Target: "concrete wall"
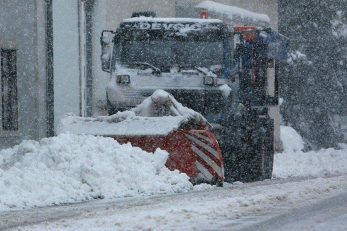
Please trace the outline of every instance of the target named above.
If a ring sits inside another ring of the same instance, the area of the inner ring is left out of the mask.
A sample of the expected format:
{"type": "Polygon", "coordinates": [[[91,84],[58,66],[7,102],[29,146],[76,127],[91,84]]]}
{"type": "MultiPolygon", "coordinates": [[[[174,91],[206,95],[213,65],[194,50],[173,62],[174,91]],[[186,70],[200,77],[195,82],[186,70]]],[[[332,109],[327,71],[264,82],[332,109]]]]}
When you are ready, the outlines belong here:
{"type": "Polygon", "coordinates": [[[0,129],[0,148],[8,147],[25,139],[37,139],[45,136],[47,130],[45,104],[46,69],[45,24],[45,13],[43,0],[0,0],[0,48],[12,48],[17,50],[17,76],[19,115],[19,131],[4,131],[0,129]]]}
{"type": "Polygon", "coordinates": [[[53,0],[53,45],[54,77],[54,113],[55,127],[57,127],[62,117],[68,113],[73,113],[80,116],[80,69],[79,42],[78,0],[53,0]]]}

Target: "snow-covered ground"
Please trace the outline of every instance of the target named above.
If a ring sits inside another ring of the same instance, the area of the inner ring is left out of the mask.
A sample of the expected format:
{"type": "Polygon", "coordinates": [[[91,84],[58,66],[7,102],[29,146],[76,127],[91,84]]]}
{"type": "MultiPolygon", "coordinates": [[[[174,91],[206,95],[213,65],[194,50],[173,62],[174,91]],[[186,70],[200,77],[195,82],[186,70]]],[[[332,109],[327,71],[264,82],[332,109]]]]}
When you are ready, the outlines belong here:
{"type": "Polygon", "coordinates": [[[347,174],[347,144],[340,144],[340,149],[338,150],[332,148],[315,151],[303,152],[304,142],[298,133],[293,128],[282,126],[281,129],[281,135],[284,148],[284,152],[275,155],[274,162],[273,177],[285,178],[290,177],[297,177],[314,176],[316,177],[328,175],[347,174]]]}
{"type": "Polygon", "coordinates": [[[139,196],[190,191],[193,187],[187,175],[175,171],[171,171],[164,166],[168,155],[166,151],[158,150],[152,155],[140,149],[129,144],[121,145],[111,138],[98,137],[87,135],[62,134],[56,137],[43,139],[39,142],[35,141],[25,141],[13,148],[0,151],[0,210],[17,209],[77,202],[101,198],[110,199],[120,197],[139,196]]]}
{"type": "MultiPolygon", "coordinates": [[[[18,209],[73,203],[102,198],[109,200],[124,197],[131,197],[187,192],[194,189],[187,176],[176,171],[171,171],[165,167],[167,152],[158,149],[153,155],[129,144],[122,145],[109,138],[86,135],[61,134],[56,137],[43,139],[39,141],[25,141],[13,148],[0,151],[0,210],[18,209]]],[[[339,175],[347,173],[347,145],[341,145],[341,150],[328,149],[317,151],[306,152],[301,151],[304,145],[301,137],[291,127],[282,127],[282,136],[285,152],[275,155],[273,177],[277,178],[339,175]]],[[[202,190],[211,186],[195,186],[195,190],[202,190]]]]}
{"type": "Polygon", "coordinates": [[[331,149],[303,152],[304,143],[299,135],[291,127],[281,127],[281,134],[284,146],[284,153],[275,154],[273,180],[248,184],[236,183],[227,185],[223,188],[218,188],[207,185],[192,186],[185,174],[169,170],[164,166],[168,153],[158,149],[153,155],[128,144],[122,145],[110,138],[71,134],[61,134],[52,138],[46,138],[39,141],[25,141],[13,148],[0,151],[0,211],[0,228],[12,227],[21,224],[37,223],[45,220],[50,222],[33,226],[24,226],[22,230],[114,230],[114,228],[122,230],[153,229],[217,229],[235,227],[240,227],[248,217],[255,222],[260,217],[267,217],[269,211],[281,213],[291,207],[319,200],[340,193],[347,193],[347,145],[341,144],[339,150],[331,149]],[[31,210],[20,210],[31,208],[90,201],[92,202],[51,208],[38,208],[31,210]],[[78,222],[69,219],[56,221],[59,218],[65,218],[77,216],[78,222]],[[41,218],[36,216],[41,211],[41,218]],[[61,209],[60,214],[55,208],[61,209]]]}
{"type": "Polygon", "coordinates": [[[93,203],[82,204],[50,209],[34,210],[27,213],[13,212],[5,215],[6,220],[0,218],[0,225],[3,221],[3,227],[11,227],[14,223],[23,225],[10,230],[34,230],[38,231],[45,230],[68,231],[78,230],[89,231],[134,230],[237,230],[285,213],[300,206],[310,205],[324,199],[347,191],[347,176],[339,176],[330,178],[306,179],[290,181],[278,180],[244,184],[229,185],[225,187],[165,196],[119,200],[107,203],[100,201],[93,203]],[[40,224],[29,226],[24,225],[42,221],[40,224]]]}

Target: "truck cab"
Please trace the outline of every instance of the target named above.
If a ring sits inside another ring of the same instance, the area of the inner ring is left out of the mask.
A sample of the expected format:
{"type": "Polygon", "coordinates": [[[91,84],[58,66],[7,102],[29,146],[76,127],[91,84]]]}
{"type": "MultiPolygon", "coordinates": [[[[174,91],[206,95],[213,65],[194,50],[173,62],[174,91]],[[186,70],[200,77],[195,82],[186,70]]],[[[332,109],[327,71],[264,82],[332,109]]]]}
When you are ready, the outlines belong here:
{"type": "Polygon", "coordinates": [[[115,32],[111,31],[104,31],[101,36],[102,52],[101,60],[103,70],[110,73],[110,80],[106,90],[109,114],[113,114],[120,110],[124,110],[135,106],[159,88],[168,91],[180,102],[204,115],[218,113],[229,95],[231,82],[233,38],[231,31],[219,19],[166,18],[144,17],[134,17],[123,21],[115,32]]]}

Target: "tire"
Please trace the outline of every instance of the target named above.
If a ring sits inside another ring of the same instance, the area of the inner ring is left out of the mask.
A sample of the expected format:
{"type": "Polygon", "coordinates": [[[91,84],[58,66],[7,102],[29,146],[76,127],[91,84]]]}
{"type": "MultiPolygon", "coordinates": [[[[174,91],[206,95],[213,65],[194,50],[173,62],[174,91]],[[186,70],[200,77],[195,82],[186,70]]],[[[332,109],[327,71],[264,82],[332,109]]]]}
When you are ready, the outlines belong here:
{"type": "Polygon", "coordinates": [[[220,140],[220,145],[223,155],[225,174],[225,181],[228,182],[240,181],[245,182],[250,182],[268,179],[272,177],[274,151],[273,144],[273,121],[270,117],[262,118],[253,117],[252,119],[245,119],[236,123],[238,126],[232,126],[225,129],[222,133],[220,140]]]}
{"type": "Polygon", "coordinates": [[[274,121],[271,119],[269,119],[267,125],[267,132],[266,139],[267,137],[266,144],[267,144],[266,148],[266,152],[264,164],[264,179],[271,179],[272,177],[273,168],[274,156],[274,121]]]}
{"type": "Polygon", "coordinates": [[[252,145],[251,149],[254,154],[254,159],[250,161],[253,164],[250,169],[250,176],[249,181],[257,181],[266,179],[270,179],[272,177],[274,150],[273,119],[269,118],[257,118],[257,122],[254,128],[252,140],[252,145]]]}
{"type": "Polygon", "coordinates": [[[242,163],[241,159],[243,155],[242,147],[241,149],[240,145],[241,141],[239,134],[239,130],[237,128],[229,127],[224,127],[220,135],[219,143],[222,153],[224,165],[224,172],[225,182],[229,182],[240,181],[241,163],[242,163]]]}

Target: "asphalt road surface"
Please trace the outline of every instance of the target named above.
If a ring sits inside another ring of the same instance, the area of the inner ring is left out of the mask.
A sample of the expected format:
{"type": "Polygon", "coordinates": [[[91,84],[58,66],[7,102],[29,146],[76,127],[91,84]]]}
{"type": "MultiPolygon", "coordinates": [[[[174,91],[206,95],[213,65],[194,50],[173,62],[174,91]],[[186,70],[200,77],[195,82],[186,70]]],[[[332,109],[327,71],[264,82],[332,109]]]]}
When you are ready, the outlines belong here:
{"type": "Polygon", "coordinates": [[[312,205],[295,208],[291,209],[286,213],[271,218],[265,221],[264,221],[239,230],[246,231],[256,230],[261,231],[273,230],[280,231],[305,230],[308,231],[324,231],[328,230],[339,231],[343,231],[347,230],[347,193],[342,193],[342,194],[326,199],[312,205]]]}
{"type": "Polygon", "coordinates": [[[30,209],[19,211],[11,211],[0,213],[0,230],[93,230],[115,230],[115,223],[119,230],[175,230],[240,230],[244,231],[253,230],[338,230],[347,230],[347,176],[337,176],[314,179],[295,179],[275,180],[228,186],[205,191],[198,191],[180,194],[158,196],[146,198],[126,198],[108,202],[103,200],[69,205],[30,209]]]}

